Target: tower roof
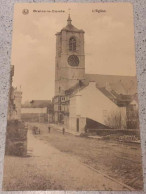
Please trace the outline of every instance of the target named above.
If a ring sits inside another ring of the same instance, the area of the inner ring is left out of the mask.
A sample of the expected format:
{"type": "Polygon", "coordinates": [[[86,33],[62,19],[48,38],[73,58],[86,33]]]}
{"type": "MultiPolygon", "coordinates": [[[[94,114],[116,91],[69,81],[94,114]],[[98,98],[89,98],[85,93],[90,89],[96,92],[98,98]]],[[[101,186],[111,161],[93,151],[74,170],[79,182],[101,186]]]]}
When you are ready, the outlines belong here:
{"type": "Polygon", "coordinates": [[[70,14],[68,15],[67,24],[70,25],[71,25],[72,20],[71,19],[70,14]]]}
{"type": "Polygon", "coordinates": [[[80,32],[84,33],[85,32],[81,29],[79,29],[72,25],[71,21],[72,23],[72,20],[70,15],[69,13],[67,21],[67,25],[59,32],[56,34],[60,34],[62,31],[75,32],[80,32]]]}

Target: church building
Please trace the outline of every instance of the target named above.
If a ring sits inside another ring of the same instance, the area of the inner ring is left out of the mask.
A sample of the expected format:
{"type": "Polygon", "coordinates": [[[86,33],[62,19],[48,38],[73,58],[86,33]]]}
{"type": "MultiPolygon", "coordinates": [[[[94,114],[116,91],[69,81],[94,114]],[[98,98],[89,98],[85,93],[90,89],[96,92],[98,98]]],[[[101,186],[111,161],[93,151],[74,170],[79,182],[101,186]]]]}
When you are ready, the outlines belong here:
{"type": "MultiPolygon", "coordinates": [[[[128,108],[133,99],[135,95],[136,87],[136,77],[132,76],[119,76],[92,74],[85,74],[85,64],[84,41],[84,34],[85,32],[81,29],[79,29],[72,25],[72,20],[69,14],[67,21],[67,25],[60,32],[56,33],[56,44],[55,85],[55,95],[53,99],[54,113],[54,122],[59,124],[63,124],[67,128],[75,131],[80,132],[84,130],[85,126],[97,128],[115,128],[113,127],[126,128],[127,126],[127,114],[128,108]],[[110,121],[112,115],[118,115],[120,119],[120,124],[114,125],[114,121],[110,121]]],[[[135,107],[137,105],[131,105],[135,107]]]]}
{"type": "Polygon", "coordinates": [[[54,109],[55,113],[54,118],[55,122],[62,122],[63,120],[63,116],[61,112],[61,105],[63,102],[67,97],[63,95],[65,95],[65,91],[72,87],[80,81],[84,81],[85,77],[85,64],[84,43],[84,31],[78,29],[72,25],[72,21],[69,14],[69,16],[67,22],[67,26],[63,28],[60,32],[56,33],[56,55],[55,76],[55,96],[53,100],[54,104],[54,109]]]}

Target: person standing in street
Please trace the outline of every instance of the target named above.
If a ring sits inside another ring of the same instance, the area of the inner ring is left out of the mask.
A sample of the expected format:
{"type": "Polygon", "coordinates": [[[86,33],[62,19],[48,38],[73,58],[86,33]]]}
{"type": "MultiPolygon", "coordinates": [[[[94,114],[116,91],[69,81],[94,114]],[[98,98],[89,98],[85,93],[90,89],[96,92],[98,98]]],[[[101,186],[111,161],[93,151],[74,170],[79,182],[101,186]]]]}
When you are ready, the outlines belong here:
{"type": "Polygon", "coordinates": [[[62,130],[64,136],[65,133],[65,129],[64,126],[62,130]]]}
{"type": "Polygon", "coordinates": [[[50,125],[48,128],[48,132],[50,133],[51,129],[50,125]]]}

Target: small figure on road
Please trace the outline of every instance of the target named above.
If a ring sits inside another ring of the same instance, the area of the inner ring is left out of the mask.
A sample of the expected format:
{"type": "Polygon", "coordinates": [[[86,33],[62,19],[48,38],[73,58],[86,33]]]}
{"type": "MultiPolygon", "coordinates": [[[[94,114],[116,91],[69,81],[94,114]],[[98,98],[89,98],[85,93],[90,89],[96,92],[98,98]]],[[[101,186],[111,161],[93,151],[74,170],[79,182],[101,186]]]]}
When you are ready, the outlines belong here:
{"type": "Polygon", "coordinates": [[[65,133],[65,129],[64,126],[62,130],[64,136],[65,133]]]}
{"type": "Polygon", "coordinates": [[[48,128],[48,132],[50,133],[51,129],[50,125],[48,128]]]}

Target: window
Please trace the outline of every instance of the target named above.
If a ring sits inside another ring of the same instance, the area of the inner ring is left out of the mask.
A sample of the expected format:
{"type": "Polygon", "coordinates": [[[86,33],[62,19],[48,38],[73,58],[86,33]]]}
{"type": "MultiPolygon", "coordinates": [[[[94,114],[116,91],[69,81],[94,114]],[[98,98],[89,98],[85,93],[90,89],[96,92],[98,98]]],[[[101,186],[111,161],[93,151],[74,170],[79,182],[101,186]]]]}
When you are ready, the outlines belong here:
{"type": "Polygon", "coordinates": [[[61,111],[61,105],[58,106],[58,111],[61,111]]]}
{"type": "Polygon", "coordinates": [[[75,51],[76,49],[76,39],[73,37],[71,37],[69,41],[69,50],[71,51],[75,51]]]}
{"type": "Polygon", "coordinates": [[[61,100],[64,101],[65,99],[65,97],[62,97],[61,100]]]}
{"type": "Polygon", "coordinates": [[[78,66],[79,64],[79,58],[75,55],[70,55],[68,58],[68,64],[71,66],[78,66]]]}

